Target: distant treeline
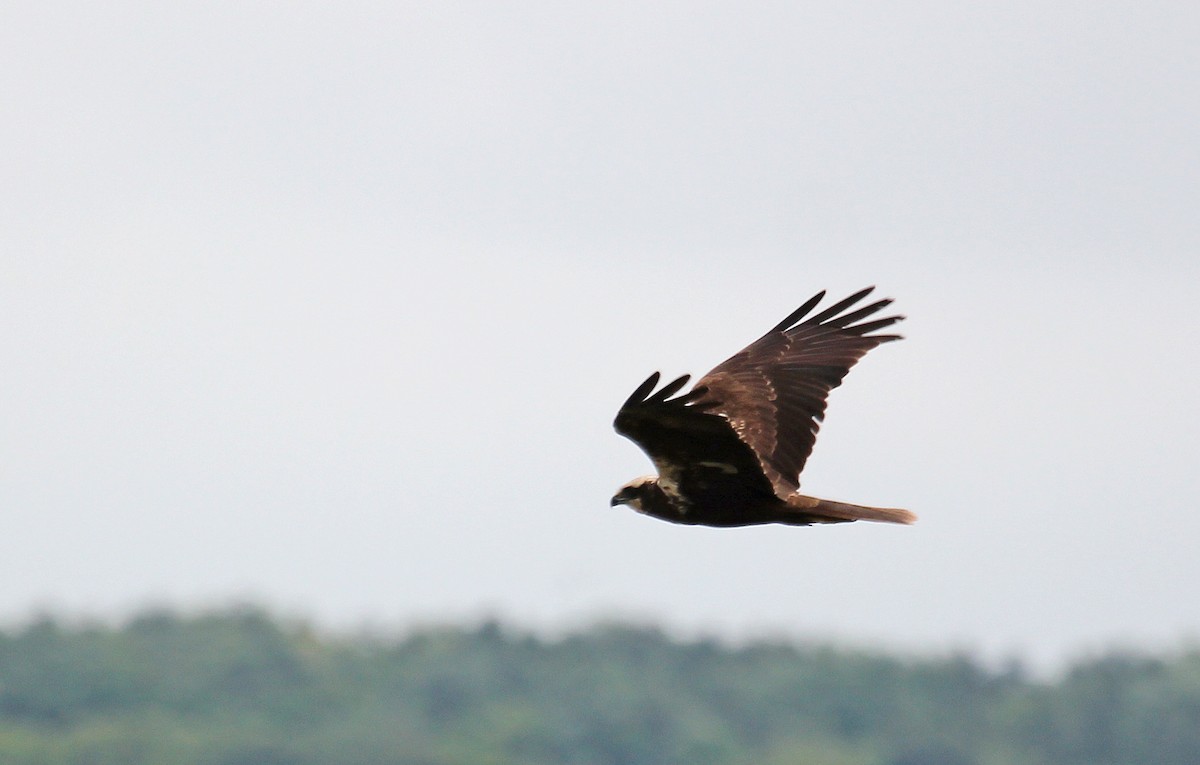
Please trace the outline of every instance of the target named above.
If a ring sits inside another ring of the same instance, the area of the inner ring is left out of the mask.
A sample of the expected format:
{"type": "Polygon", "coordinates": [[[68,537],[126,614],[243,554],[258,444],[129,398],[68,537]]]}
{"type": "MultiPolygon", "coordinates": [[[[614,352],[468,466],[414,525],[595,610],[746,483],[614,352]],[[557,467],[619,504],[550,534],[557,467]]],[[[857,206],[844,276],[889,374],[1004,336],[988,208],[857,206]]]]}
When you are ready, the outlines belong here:
{"type": "Polygon", "coordinates": [[[1015,670],[991,671],[967,657],[913,659],[832,647],[763,642],[737,647],[706,640],[680,642],[650,628],[601,625],[561,639],[548,640],[490,623],[478,627],[425,629],[397,639],[327,637],[252,609],[190,617],[153,611],[120,626],[81,626],[45,619],[0,634],[0,763],[11,765],[717,765],[1194,765],[1200,762],[1200,651],[1163,658],[1114,654],[1077,664],[1054,683],[1034,682],[1015,670]]]}

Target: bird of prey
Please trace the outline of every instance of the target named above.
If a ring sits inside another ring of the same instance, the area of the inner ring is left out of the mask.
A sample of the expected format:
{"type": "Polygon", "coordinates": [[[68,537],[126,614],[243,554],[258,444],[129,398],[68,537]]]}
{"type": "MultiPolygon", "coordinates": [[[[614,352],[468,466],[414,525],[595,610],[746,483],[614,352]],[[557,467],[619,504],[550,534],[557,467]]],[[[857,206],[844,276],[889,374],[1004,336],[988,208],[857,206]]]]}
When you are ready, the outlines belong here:
{"type": "Polygon", "coordinates": [[[826,295],[822,290],[756,341],[709,372],[690,391],[678,395],[691,377],[685,374],[656,391],[661,376],[656,371],[631,394],[614,419],[615,430],[637,443],[653,461],[659,475],[638,478],[623,486],[611,500],[611,506],[626,505],[643,514],[680,524],[726,527],[773,523],[803,525],[864,520],[908,524],[917,520],[908,510],[868,507],[800,495],[799,476],[812,450],[829,394],[862,356],[882,343],[901,338],[894,334],[871,334],[901,321],[902,315],[871,318],[893,301],[885,299],[854,307],[875,289],[870,286],[810,316],[826,295]]]}

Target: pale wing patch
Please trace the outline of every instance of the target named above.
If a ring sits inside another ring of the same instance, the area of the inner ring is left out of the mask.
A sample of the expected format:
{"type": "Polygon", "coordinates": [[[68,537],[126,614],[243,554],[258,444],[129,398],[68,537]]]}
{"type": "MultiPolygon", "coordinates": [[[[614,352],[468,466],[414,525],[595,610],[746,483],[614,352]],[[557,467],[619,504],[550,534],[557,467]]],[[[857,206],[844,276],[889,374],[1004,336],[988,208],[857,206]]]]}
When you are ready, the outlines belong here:
{"type": "Polygon", "coordinates": [[[690,503],[679,488],[680,470],[679,465],[663,460],[653,460],[659,473],[658,486],[677,508],[682,513],[686,513],[690,508],[690,503]]]}
{"type": "Polygon", "coordinates": [[[712,461],[701,461],[696,464],[702,467],[706,467],[716,469],[728,475],[734,475],[739,472],[738,468],[727,463],[712,461]]]}

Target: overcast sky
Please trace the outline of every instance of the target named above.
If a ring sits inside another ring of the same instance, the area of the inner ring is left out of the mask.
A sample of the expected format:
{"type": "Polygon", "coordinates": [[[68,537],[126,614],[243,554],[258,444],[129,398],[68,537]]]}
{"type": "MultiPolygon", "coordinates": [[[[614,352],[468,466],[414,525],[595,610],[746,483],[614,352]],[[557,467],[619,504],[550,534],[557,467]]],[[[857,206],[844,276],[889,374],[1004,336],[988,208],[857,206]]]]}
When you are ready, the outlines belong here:
{"type": "Polygon", "coordinates": [[[687,634],[788,635],[915,650],[966,649],[1049,662],[1117,644],[1158,649],[1200,639],[1197,376],[1200,372],[1200,8],[1193,3],[929,2],[567,4],[534,0],[516,3],[56,3],[7,7],[0,43],[0,620],[18,623],[40,609],[110,619],[152,603],[191,609],[248,600],[341,629],[499,615],[531,627],[557,629],[613,616],[655,621],[687,634]],[[870,283],[897,300],[907,340],[873,351],[836,392],[803,485],[809,494],[916,511],[919,525],[715,530],[671,526],[607,504],[613,490],[651,465],[610,427],[617,406],[650,371],[704,373],[823,288],[841,296],[870,283]]]}

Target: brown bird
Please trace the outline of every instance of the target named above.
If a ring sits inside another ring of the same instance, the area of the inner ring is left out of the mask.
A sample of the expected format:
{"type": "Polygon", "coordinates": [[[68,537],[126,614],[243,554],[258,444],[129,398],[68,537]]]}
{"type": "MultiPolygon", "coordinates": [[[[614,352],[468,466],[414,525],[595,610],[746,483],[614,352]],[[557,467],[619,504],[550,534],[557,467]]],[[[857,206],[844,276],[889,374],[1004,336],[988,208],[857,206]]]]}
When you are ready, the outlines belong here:
{"type": "Polygon", "coordinates": [[[917,520],[908,510],[854,505],[799,494],[799,476],[812,450],[830,391],[839,385],[851,367],[870,350],[883,343],[901,338],[896,334],[868,334],[890,326],[904,318],[896,315],[864,321],[893,302],[886,298],[849,311],[875,288],[868,287],[809,317],[826,294],[822,290],[759,339],[709,372],[688,392],[676,396],[691,377],[685,374],[655,391],[661,377],[657,371],[635,390],[616,415],[615,430],[638,444],[652,460],[659,475],[638,478],[625,485],[611,500],[611,506],[626,504],[638,512],[675,523],[725,527],[772,523],[803,525],[865,520],[907,524],[917,520]]]}

